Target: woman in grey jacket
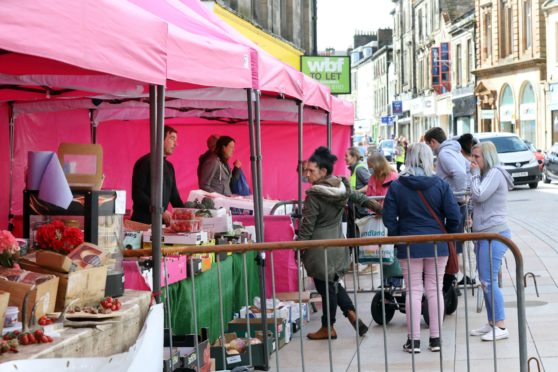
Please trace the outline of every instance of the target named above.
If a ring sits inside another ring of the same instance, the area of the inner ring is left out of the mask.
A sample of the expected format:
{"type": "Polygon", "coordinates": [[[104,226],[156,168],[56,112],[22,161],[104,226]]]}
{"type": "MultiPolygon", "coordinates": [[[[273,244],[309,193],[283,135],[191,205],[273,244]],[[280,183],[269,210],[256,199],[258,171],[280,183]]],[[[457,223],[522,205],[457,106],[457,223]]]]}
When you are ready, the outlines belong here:
{"type": "MultiPolygon", "coordinates": [[[[507,171],[501,167],[495,145],[491,142],[483,142],[474,146],[472,151],[473,159],[471,166],[471,196],[473,204],[473,231],[497,233],[511,239],[511,233],[507,221],[507,198],[508,190],[513,188],[513,180],[507,171]]],[[[481,336],[482,341],[490,341],[508,338],[509,333],[505,326],[505,317],[503,296],[497,281],[503,257],[507,250],[507,246],[497,241],[491,241],[491,250],[487,239],[476,243],[477,266],[483,290],[488,320],[488,324],[480,328],[471,331],[471,336],[481,336]],[[494,304],[491,298],[494,297],[494,304]]]]}
{"type": "Polygon", "coordinates": [[[232,195],[230,186],[232,181],[237,179],[240,175],[240,170],[241,164],[239,160],[234,161],[234,166],[232,171],[227,161],[233,156],[235,148],[235,143],[234,139],[228,136],[221,136],[216,143],[215,154],[211,154],[200,167],[199,185],[202,190],[209,192],[216,192],[226,196],[232,195]]]}
{"type": "MultiPolygon", "coordinates": [[[[349,200],[356,204],[365,206],[378,212],[381,208],[377,202],[367,200],[363,194],[352,192],[348,180],[342,177],[332,176],[333,166],[337,158],[326,147],[319,147],[308,160],[305,173],[313,187],[307,190],[297,240],[343,239],[341,220],[345,206],[349,200]]],[[[322,327],[316,332],[310,333],[306,336],[313,340],[328,339],[328,325],[331,326],[331,339],[337,339],[336,331],[333,327],[338,306],[342,309],[343,313],[362,337],[369,328],[359,319],[357,324],[357,317],[354,306],[344,287],[339,282],[340,277],[347,271],[349,264],[349,253],[346,247],[327,249],[327,268],[325,264],[325,249],[310,249],[302,252],[302,261],[309,276],[313,278],[317,291],[321,294],[324,307],[324,312],[322,316],[322,327]],[[329,302],[327,307],[326,290],[326,279],[328,284],[329,302]],[[329,324],[327,313],[329,309],[329,324]]]]}

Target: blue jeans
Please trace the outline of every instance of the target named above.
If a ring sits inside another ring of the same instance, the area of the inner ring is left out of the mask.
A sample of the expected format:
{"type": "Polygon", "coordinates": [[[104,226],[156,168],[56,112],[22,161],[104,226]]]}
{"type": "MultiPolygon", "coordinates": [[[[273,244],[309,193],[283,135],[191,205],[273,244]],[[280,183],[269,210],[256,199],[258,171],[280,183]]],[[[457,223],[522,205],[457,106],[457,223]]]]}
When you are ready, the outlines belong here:
{"type": "MultiPolygon", "coordinates": [[[[477,267],[480,280],[483,286],[484,298],[486,306],[487,316],[489,322],[505,320],[505,315],[504,302],[502,292],[498,285],[498,276],[501,266],[503,257],[508,248],[505,244],[497,241],[492,241],[492,281],[491,279],[490,266],[489,243],[486,239],[476,242],[475,252],[477,259],[477,267]],[[494,304],[492,304],[492,291],[494,291],[494,304]],[[493,319],[493,308],[494,314],[495,319],[493,319]]],[[[498,234],[511,238],[511,233],[509,229],[498,234]]]]}

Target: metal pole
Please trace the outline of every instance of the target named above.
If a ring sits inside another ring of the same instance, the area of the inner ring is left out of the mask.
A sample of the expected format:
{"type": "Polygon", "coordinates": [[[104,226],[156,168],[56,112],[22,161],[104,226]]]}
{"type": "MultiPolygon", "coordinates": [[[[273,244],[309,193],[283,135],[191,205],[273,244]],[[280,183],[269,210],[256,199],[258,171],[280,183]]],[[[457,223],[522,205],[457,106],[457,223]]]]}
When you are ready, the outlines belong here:
{"type": "Polygon", "coordinates": [[[253,90],[249,88],[247,91],[247,101],[248,117],[249,129],[250,151],[252,178],[252,186],[254,209],[254,217],[256,225],[256,242],[263,242],[263,237],[258,227],[259,205],[260,201],[259,194],[258,173],[257,160],[256,137],[255,133],[253,109],[253,90]]]}
{"type": "Polygon", "coordinates": [[[261,242],[265,241],[264,236],[263,203],[262,173],[262,162],[261,141],[260,118],[260,92],[256,90],[255,103],[255,133],[256,155],[257,174],[258,190],[258,199],[259,215],[254,215],[258,220],[255,222],[259,225],[261,240],[262,238],[261,242]]]}
{"type": "Polygon", "coordinates": [[[151,107],[150,111],[151,131],[151,211],[152,233],[153,282],[153,293],[158,304],[161,300],[160,295],[161,285],[160,281],[161,275],[161,257],[162,213],[162,193],[163,171],[163,133],[164,119],[163,115],[164,109],[164,87],[151,85],[150,88],[150,101],[151,107]]]}
{"type": "Polygon", "coordinates": [[[317,0],[312,0],[312,55],[316,56],[318,55],[317,38],[317,0]]]}
{"type": "Polygon", "coordinates": [[[8,230],[13,232],[14,228],[12,220],[14,216],[12,212],[13,190],[13,164],[14,160],[15,138],[15,120],[14,113],[13,102],[9,102],[9,154],[10,158],[9,163],[9,188],[8,221],[8,230]]]}
{"type": "Polygon", "coordinates": [[[327,130],[327,146],[330,151],[331,151],[332,147],[332,130],[331,115],[328,111],[326,114],[327,130]]]}
{"type": "Polygon", "coordinates": [[[302,188],[303,166],[302,168],[303,160],[303,109],[303,105],[302,101],[297,101],[298,109],[298,213],[301,214],[302,212],[302,188]]]}
{"type": "Polygon", "coordinates": [[[97,133],[96,128],[97,130],[97,125],[94,121],[94,110],[90,108],[89,113],[90,128],[91,136],[91,142],[92,144],[96,144],[97,142],[97,133]]]}

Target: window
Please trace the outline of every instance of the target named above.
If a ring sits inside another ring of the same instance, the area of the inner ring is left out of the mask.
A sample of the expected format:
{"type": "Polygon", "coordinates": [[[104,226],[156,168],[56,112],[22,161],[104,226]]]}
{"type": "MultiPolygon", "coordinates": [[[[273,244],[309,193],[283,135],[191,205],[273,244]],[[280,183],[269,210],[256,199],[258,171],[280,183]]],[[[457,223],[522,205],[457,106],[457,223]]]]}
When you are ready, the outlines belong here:
{"type": "Polygon", "coordinates": [[[408,57],[407,58],[408,52],[409,51],[405,50],[403,56],[402,64],[401,68],[402,74],[402,80],[404,85],[406,85],[408,82],[408,76],[406,73],[406,69],[409,67],[407,63],[408,57]]]}
{"type": "Polygon", "coordinates": [[[492,52],[492,21],[490,13],[492,9],[489,7],[484,15],[483,30],[483,43],[482,41],[483,49],[483,60],[487,60],[491,56],[492,52]]]}
{"type": "Polygon", "coordinates": [[[530,49],[532,44],[532,9],[531,0],[525,0],[523,3],[523,42],[524,50],[530,49]]]}
{"type": "Polygon", "coordinates": [[[418,70],[417,88],[420,90],[424,89],[423,88],[423,72],[422,74],[423,66],[423,60],[421,60],[419,61],[418,70]]]}
{"type": "Polygon", "coordinates": [[[418,12],[418,17],[417,21],[418,25],[418,34],[419,40],[420,42],[423,38],[423,23],[422,10],[421,8],[418,12]]]}
{"type": "Polygon", "coordinates": [[[468,39],[467,42],[467,68],[466,73],[467,79],[467,83],[471,82],[473,79],[472,71],[475,69],[475,55],[473,43],[472,39],[468,39]]]}
{"type": "Polygon", "coordinates": [[[456,53],[455,57],[456,65],[456,73],[455,78],[456,76],[456,80],[455,82],[457,87],[461,86],[462,80],[462,47],[459,43],[456,47],[456,53]]]}
{"type": "Polygon", "coordinates": [[[512,13],[511,0],[500,0],[500,6],[499,13],[500,21],[499,26],[500,30],[499,35],[500,39],[499,40],[500,44],[499,48],[500,52],[500,58],[504,58],[512,54],[512,42],[513,34],[512,13]]]}

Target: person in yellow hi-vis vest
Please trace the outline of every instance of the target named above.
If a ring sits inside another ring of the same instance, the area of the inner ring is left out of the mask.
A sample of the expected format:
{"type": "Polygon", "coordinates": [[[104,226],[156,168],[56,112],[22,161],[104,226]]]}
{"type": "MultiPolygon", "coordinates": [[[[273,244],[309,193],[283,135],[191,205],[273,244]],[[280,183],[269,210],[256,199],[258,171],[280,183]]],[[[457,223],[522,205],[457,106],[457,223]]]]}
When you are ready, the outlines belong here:
{"type": "Polygon", "coordinates": [[[397,172],[400,173],[401,171],[401,167],[404,163],[405,161],[406,145],[406,139],[403,137],[399,137],[396,142],[395,149],[395,159],[397,172]]]}
{"type": "MultiPolygon", "coordinates": [[[[368,187],[368,182],[370,177],[370,173],[367,164],[363,162],[363,158],[358,148],[359,147],[351,147],[346,150],[345,157],[345,161],[350,173],[349,182],[352,190],[365,194],[368,187]]],[[[365,208],[357,206],[350,202],[348,203],[347,226],[347,238],[359,237],[358,228],[355,223],[356,219],[361,218],[369,214],[369,211],[365,208]]]]}

